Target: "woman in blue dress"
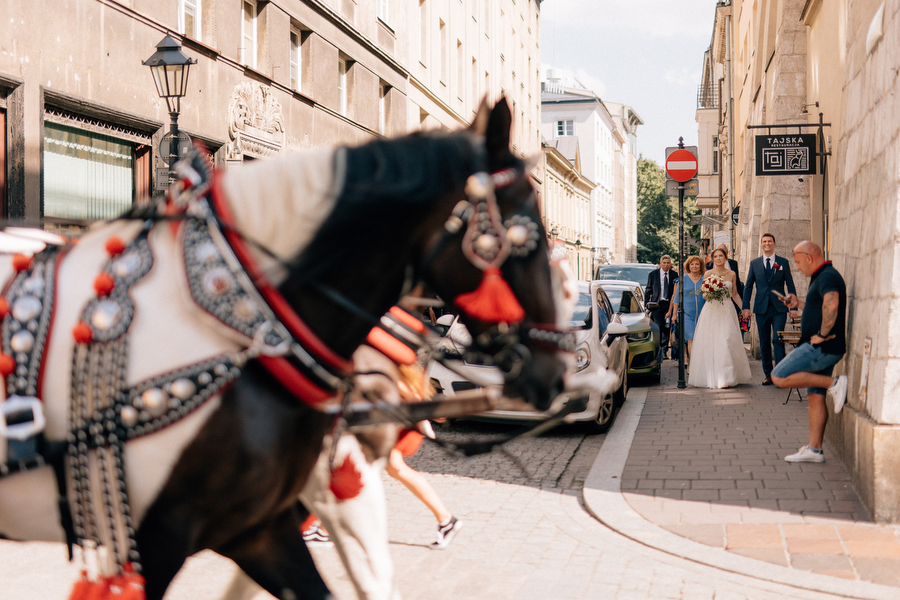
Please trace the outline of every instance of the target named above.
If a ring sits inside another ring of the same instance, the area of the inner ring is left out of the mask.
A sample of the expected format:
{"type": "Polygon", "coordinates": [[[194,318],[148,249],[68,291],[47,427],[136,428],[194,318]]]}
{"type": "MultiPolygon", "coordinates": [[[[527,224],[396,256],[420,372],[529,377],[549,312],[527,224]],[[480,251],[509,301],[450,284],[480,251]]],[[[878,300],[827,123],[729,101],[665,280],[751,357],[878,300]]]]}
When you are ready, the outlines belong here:
{"type": "MultiPolygon", "coordinates": [[[[683,278],[684,284],[684,337],[687,343],[685,362],[689,364],[695,327],[701,311],[706,301],[698,290],[703,280],[703,264],[699,256],[692,256],[687,259],[685,266],[687,273],[683,278]]],[[[681,278],[676,285],[674,296],[674,315],[678,316],[678,306],[677,302],[680,298],[678,287],[681,283],[681,278]]]]}

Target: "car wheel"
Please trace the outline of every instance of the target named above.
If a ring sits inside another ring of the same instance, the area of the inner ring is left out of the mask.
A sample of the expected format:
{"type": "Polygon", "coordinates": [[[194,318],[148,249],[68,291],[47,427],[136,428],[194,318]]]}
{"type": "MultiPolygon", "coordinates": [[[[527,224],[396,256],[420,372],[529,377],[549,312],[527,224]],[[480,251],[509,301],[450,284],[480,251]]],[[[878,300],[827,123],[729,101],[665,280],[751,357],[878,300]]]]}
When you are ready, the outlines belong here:
{"type": "Polygon", "coordinates": [[[653,384],[659,384],[661,381],[661,366],[658,366],[656,372],[650,375],[649,381],[653,384]]]}
{"type": "Polygon", "coordinates": [[[606,433],[610,428],[613,422],[616,411],[616,403],[613,396],[607,395],[602,398],[596,415],[591,423],[591,428],[594,433],[606,433]]]}
{"type": "Polygon", "coordinates": [[[626,369],[623,374],[623,378],[622,383],[618,389],[614,393],[614,400],[616,407],[621,407],[627,399],[627,394],[629,385],[628,378],[628,373],[626,369]]]}

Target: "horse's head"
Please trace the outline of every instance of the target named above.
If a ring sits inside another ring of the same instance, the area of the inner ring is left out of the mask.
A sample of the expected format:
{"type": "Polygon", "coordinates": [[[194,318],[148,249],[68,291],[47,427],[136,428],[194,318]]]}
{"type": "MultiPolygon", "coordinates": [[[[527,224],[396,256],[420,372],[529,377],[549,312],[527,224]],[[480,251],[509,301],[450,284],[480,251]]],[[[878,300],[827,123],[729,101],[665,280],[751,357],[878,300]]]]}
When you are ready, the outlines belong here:
{"type": "Polygon", "coordinates": [[[566,363],[560,351],[564,341],[557,328],[563,309],[558,307],[552,279],[547,238],[541,219],[534,189],[528,177],[529,166],[509,150],[511,115],[506,99],[501,99],[490,111],[484,102],[467,134],[473,137],[477,152],[483,153],[486,178],[469,177],[466,191],[470,199],[469,211],[458,214],[465,221],[457,234],[447,242],[447,233],[435,232],[429,242],[430,246],[443,242],[441,250],[428,260],[423,275],[442,298],[454,304],[474,339],[484,350],[497,354],[497,363],[507,374],[505,394],[523,399],[540,409],[545,409],[562,388],[566,363]]]}

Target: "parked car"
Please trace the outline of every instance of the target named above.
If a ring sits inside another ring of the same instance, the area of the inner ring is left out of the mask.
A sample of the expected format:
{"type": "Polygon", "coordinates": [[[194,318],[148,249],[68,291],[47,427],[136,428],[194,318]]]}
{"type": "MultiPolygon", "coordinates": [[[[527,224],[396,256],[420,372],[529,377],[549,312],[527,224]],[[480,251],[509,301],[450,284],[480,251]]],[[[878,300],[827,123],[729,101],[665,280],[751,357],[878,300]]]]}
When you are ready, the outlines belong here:
{"type": "Polygon", "coordinates": [[[602,286],[612,304],[614,310],[619,314],[622,324],[629,328],[627,334],[629,358],[628,372],[629,376],[649,376],[652,383],[659,383],[661,375],[661,365],[659,359],[660,340],[661,338],[659,328],[652,320],[644,302],[644,292],[642,284],[632,281],[601,280],[597,282],[602,286]]]}
{"type": "Polygon", "coordinates": [[[594,275],[594,280],[610,280],[631,281],[636,282],[643,287],[646,287],[650,272],[658,268],[658,265],[643,263],[622,263],[618,264],[607,264],[598,266],[594,275]]]}
{"type": "MultiPolygon", "coordinates": [[[[580,281],[578,301],[570,325],[576,334],[575,372],[568,375],[566,391],[554,400],[549,410],[543,412],[529,411],[495,410],[472,417],[481,420],[505,422],[540,420],[547,418],[567,401],[577,399],[585,401],[584,410],[566,415],[565,422],[588,422],[599,433],[607,431],[612,424],[618,407],[625,401],[628,388],[628,342],[626,337],[628,330],[614,309],[607,295],[598,283],[580,281]]],[[[452,361],[453,371],[433,360],[427,366],[427,373],[436,389],[446,395],[490,385],[503,385],[503,373],[496,367],[464,361],[465,348],[471,341],[468,330],[455,318],[451,327],[441,342],[441,346],[447,353],[459,355],[459,359],[452,361]]]]}

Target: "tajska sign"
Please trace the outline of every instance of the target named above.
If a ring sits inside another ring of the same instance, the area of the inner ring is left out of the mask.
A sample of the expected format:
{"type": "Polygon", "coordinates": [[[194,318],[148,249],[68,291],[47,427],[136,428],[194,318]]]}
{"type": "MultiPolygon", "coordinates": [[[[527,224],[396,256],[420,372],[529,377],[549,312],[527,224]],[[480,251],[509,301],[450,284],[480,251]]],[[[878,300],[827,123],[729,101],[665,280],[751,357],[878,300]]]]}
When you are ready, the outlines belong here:
{"type": "Polygon", "coordinates": [[[789,175],[816,175],[816,166],[815,161],[816,153],[815,146],[817,139],[816,134],[797,134],[773,135],[755,135],[756,176],[789,175]]]}
{"type": "Polygon", "coordinates": [[[695,153],[687,149],[674,148],[672,152],[667,152],[667,156],[665,165],[665,169],[668,177],[679,182],[686,182],[692,179],[698,173],[698,162],[695,153]]]}

